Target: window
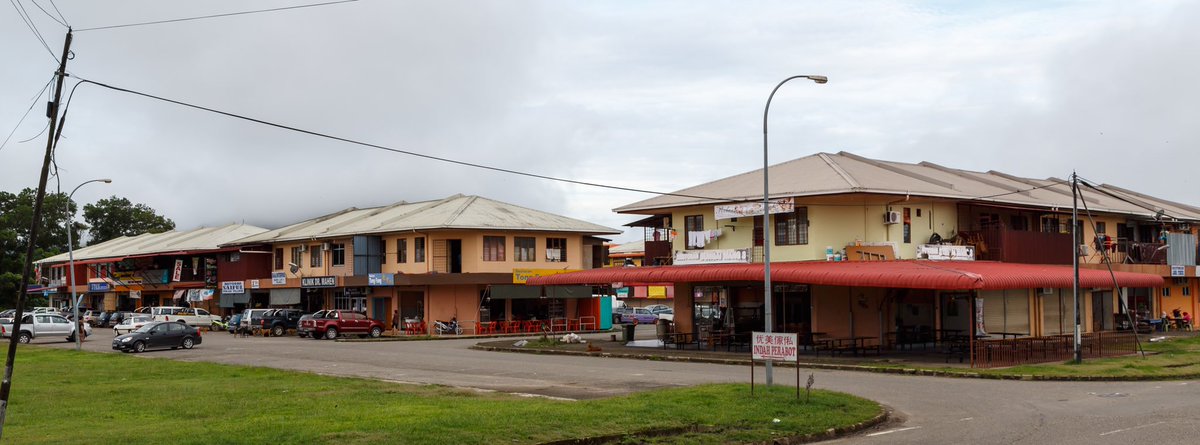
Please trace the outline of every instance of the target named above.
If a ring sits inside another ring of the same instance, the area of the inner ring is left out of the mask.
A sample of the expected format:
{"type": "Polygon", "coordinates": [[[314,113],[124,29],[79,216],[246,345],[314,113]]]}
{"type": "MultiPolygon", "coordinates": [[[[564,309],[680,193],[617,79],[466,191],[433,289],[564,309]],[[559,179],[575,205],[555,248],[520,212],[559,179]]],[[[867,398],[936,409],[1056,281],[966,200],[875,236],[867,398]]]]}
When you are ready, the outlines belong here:
{"type": "Polygon", "coordinates": [[[310,267],[321,267],[323,262],[323,255],[318,244],[313,246],[309,246],[310,256],[310,267]]]}
{"type": "Polygon", "coordinates": [[[397,263],[407,263],[407,239],[402,238],[396,240],[397,263]]]}
{"type": "Polygon", "coordinates": [[[331,264],[334,266],[345,266],[345,243],[337,243],[331,245],[332,251],[332,255],[331,264]]]}
{"type": "Polygon", "coordinates": [[[567,261],[566,238],[546,238],[546,262],[563,262],[567,261]]]}
{"type": "Polygon", "coordinates": [[[1162,290],[1162,295],[1160,296],[1168,297],[1171,295],[1170,288],[1171,287],[1163,287],[1162,290]]]}
{"type": "Polygon", "coordinates": [[[500,236],[483,236],[483,261],[505,261],[506,257],[505,253],[506,237],[500,236]]]}
{"type": "Polygon", "coordinates": [[[704,221],[702,215],[690,215],[685,217],[685,233],[687,234],[686,249],[696,249],[703,248],[703,245],[697,243],[698,238],[690,235],[694,232],[699,232],[704,230],[704,221]]]}
{"type": "Polygon", "coordinates": [[[1105,234],[1106,232],[1106,222],[1097,222],[1095,223],[1096,233],[1101,234],[1105,234]]]}
{"type": "Polygon", "coordinates": [[[514,237],[515,257],[515,261],[524,262],[531,262],[536,261],[536,238],[530,237],[514,237]]]}
{"type": "MultiPolygon", "coordinates": [[[[911,243],[911,209],[906,207],[903,210],[903,243],[911,243]]],[[[992,214],[993,220],[998,219],[997,215],[992,214]]]]}
{"type": "Polygon", "coordinates": [[[421,263],[425,262],[426,254],[425,241],[425,237],[418,237],[414,239],[414,262],[421,263]]]}
{"type": "Polygon", "coordinates": [[[796,207],[793,213],[774,214],[775,222],[775,245],[804,245],[808,244],[808,230],[807,207],[796,207]]]}
{"type": "Polygon", "coordinates": [[[1181,288],[1182,294],[1184,296],[1190,296],[1190,288],[1189,286],[1185,286],[1181,288]]]}
{"type": "Polygon", "coordinates": [[[303,247],[299,246],[291,248],[291,263],[298,267],[303,265],[302,261],[303,247]]]}
{"type": "Polygon", "coordinates": [[[284,260],[283,253],[283,248],[275,248],[274,251],[274,269],[279,270],[283,269],[284,260]]]}

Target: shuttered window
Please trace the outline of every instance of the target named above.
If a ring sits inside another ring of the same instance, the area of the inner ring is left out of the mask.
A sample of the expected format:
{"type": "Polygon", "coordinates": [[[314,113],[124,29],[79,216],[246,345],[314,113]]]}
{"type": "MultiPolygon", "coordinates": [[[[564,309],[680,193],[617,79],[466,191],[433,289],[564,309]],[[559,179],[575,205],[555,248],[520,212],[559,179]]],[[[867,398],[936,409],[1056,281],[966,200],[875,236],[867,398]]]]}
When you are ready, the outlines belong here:
{"type": "Polygon", "coordinates": [[[1011,290],[1007,291],[984,291],[979,294],[984,301],[984,319],[985,331],[991,333],[997,333],[1001,332],[1022,334],[1026,335],[1030,334],[1029,309],[1027,291],[1021,290],[1011,290]]]}
{"type": "Polygon", "coordinates": [[[1039,289],[1039,296],[1043,305],[1043,335],[1055,335],[1062,334],[1068,331],[1065,315],[1064,306],[1060,289],[1053,289],[1051,294],[1042,294],[1039,289]]]}

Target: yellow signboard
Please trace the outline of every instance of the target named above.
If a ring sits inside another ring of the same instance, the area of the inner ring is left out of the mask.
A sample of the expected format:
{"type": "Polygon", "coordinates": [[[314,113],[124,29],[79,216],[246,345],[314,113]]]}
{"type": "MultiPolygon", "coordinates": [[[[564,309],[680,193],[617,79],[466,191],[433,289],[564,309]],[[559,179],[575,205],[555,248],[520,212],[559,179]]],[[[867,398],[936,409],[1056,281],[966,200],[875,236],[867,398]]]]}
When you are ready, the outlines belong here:
{"type": "Polygon", "coordinates": [[[580,270],[562,269],[513,269],[513,284],[525,284],[529,278],[554,275],[564,273],[577,272],[580,270]]]}
{"type": "Polygon", "coordinates": [[[667,297],[666,286],[648,286],[648,298],[661,299],[666,299],[667,297]]]}

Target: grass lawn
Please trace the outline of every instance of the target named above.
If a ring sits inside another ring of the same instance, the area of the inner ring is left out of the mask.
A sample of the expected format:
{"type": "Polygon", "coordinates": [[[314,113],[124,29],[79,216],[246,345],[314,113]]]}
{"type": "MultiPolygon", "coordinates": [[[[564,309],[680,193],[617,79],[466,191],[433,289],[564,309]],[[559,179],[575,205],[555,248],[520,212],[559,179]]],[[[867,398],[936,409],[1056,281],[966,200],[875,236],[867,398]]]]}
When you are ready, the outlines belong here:
{"type": "Polygon", "coordinates": [[[570,402],[461,390],[444,387],[397,384],[371,380],[330,377],[271,369],[153,359],[125,354],[78,353],[73,351],[20,346],[4,437],[6,443],[35,444],[93,443],[263,443],[414,444],[531,443],[678,427],[702,427],[706,433],[660,438],[637,438],[630,441],[661,443],[719,443],[759,441],[776,437],[813,433],[866,420],[880,413],[881,407],[874,402],[839,393],[814,390],[811,402],[795,401],[793,389],[778,387],[749,396],[747,385],[714,385],[653,391],[599,400],[570,402]]]}

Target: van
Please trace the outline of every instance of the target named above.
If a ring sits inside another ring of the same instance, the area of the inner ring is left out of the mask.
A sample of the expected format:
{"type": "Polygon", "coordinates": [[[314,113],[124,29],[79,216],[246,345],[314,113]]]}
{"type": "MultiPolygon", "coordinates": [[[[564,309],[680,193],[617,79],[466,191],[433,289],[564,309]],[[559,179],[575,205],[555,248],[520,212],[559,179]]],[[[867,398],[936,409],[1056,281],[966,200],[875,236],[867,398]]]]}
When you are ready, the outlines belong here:
{"type": "Polygon", "coordinates": [[[274,309],[268,309],[265,308],[261,309],[244,309],[240,323],[240,327],[247,332],[251,331],[255,327],[259,326],[261,322],[261,318],[267,313],[276,310],[274,309]]]}

